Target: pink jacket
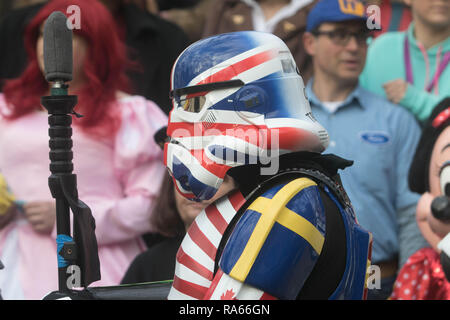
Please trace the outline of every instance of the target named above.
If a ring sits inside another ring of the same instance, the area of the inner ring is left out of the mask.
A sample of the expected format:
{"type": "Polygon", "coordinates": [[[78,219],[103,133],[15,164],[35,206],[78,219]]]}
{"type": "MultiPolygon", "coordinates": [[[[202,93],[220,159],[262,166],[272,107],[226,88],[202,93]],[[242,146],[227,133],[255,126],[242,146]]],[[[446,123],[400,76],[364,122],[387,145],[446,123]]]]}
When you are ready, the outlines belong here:
{"type": "MultiPolygon", "coordinates": [[[[111,143],[95,140],[73,127],[74,172],[77,176],[79,198],[90,207],[96,221],[96,230],[101,268],[101,280],[90,285],[117,285],[134,257],[146,248],[139,235],[152,230],[149,220],[153,202],[158,193],[165,169],[162,160],[162,152],[153,139],[154,132],[167,124],[167,117],[154,103],[139,96],[131,96],[117,100],[118,106],[122,113],[122,126],[111,143]]],[[[4,299],[41,299],[48,293],[57,289],[56,229],[50,236],[35,233],[21,212],[17,212],[14,220],[0,231],[0,259],[6,267],[0,271],[0,289],[4,299]]],[[[16,198],[25,201],[54,201],[48,187],[49,167],[48,126],[48,112],[36,112],[10,122],[2,119],[1,114],[6,112],[4,96],[0,93],[0,169],[16,198]]]]}

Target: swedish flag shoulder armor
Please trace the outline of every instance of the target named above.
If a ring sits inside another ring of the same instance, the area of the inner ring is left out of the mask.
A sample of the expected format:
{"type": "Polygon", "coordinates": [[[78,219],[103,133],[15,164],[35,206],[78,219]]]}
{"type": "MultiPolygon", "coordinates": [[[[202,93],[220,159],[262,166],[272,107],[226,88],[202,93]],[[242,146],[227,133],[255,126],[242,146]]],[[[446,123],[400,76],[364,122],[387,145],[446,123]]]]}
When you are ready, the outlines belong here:
{"type": "Polygon", "coordinates": [[[222,255],[220,263],[221,269],[235,279],[252,285],[283,299],[294,299],[313,268],[321,252],[324,243],[325,229],[325,211],[316,182],[303,176],[289,182],[276,185],[265,192],[249,205],[240,219],[229,239],[222,255]]]}
{"type": "Polygon", "coordinates": [[[236,222],[230,224],[230,231],[220,254],[219,266],[226,273],[237,280],[253,286],[281,299],[311,298],[350,299],[362,299],[366,293],[365,282],[367,267],[370,262],[371,235],[358,225],[350,202],[339,182],[316,170],[304,169],[291,169],[285,172],[287,179],[278,179],[269,184],[259,188],[255,196],[249,198],[240,215],[236,215],[236,222]]]}

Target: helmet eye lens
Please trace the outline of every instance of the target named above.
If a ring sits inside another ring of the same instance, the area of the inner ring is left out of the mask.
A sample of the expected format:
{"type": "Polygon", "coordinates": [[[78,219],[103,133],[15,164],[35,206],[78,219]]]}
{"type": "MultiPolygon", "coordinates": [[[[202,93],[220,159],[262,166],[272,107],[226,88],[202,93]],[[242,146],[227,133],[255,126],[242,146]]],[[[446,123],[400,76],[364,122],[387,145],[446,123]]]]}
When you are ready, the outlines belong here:
{"type": "Polygon", "coordinates": [[[180,100],[179,106],[183,108],[183,110],[189,112],[196,113],[200,112],[203,108],[205,104],[206,100],[205,96],[198,96],[194,97],[188,98],[184,100],[180,100]]]}

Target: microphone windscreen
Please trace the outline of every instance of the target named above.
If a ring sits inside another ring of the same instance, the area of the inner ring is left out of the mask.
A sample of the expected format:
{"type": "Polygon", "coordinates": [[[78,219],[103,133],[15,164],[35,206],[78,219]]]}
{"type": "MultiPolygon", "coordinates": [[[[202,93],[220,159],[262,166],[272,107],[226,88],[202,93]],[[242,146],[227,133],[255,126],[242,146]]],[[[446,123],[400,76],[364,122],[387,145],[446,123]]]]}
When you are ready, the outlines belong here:
{"type": "Polygon", "coordinates": [[[45,77],[48,82],[61,81],[66,82],[72,80],[72,63],[73,59],[72,54],[72,31],[67,26],[67,18],[62,12],[56,11],[49,16],[44,25],[43,38],[44,46],[43,50],[44,56],[44,61],[45,77]]]}

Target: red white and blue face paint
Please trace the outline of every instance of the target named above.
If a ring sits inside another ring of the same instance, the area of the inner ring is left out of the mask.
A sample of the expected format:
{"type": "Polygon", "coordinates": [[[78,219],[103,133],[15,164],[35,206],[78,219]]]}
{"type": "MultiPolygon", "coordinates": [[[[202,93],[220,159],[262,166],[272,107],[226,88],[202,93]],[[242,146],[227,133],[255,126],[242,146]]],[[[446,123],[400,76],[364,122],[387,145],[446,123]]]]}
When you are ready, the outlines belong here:
{"type": "Polygon", "coordinates": [[[236,166],[260,163],[265,165],[263,174],[276,174],[279,155],[297,151],[308,151],[321,152],[328,146],[328,133],[312,116],[309,104],[304,94],[304,84],[291,54],[284,42],[272,34],[249,31],[224,34],[201,40],[188,47],[179,57],[175,63],[172,72],[172,85],[173,107],[171,112],[167,131],[170,141],[165,146],[165,163],[171,173],[178,191],[187,198],[198,201],[210,199],[216,193],[229,169],[236,166]]]}

